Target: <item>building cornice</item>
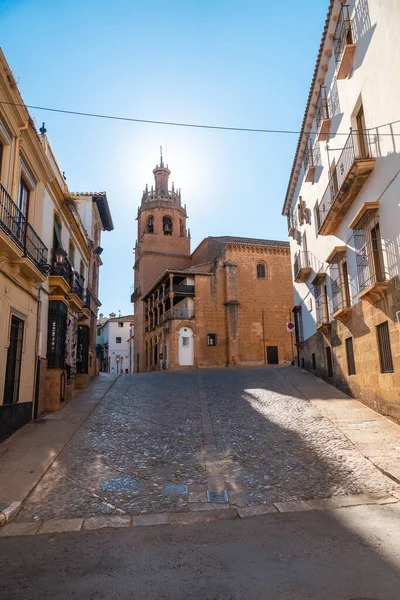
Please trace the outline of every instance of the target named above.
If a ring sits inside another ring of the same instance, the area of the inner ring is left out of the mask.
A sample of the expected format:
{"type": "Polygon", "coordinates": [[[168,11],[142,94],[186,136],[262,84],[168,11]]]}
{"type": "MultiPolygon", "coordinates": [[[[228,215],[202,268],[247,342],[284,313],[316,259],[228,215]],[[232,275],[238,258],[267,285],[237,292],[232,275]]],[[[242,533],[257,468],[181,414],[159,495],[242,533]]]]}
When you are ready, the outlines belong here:
{"type": "Polygon", "coordinates": [[[330,0],[326,19],[315,66],[300,132],[285,198],[282,210],[282,215],[287,215],[289,211],[297,184],[308,136],[311,130],[314,114],[313,115],[316,100],[315,96],[318,96],[320,87],[324,82],[328,63],[332,53],[333,36],[336,26],[336,22],[339,15],[342,4],[342,0],[330,0]]]}

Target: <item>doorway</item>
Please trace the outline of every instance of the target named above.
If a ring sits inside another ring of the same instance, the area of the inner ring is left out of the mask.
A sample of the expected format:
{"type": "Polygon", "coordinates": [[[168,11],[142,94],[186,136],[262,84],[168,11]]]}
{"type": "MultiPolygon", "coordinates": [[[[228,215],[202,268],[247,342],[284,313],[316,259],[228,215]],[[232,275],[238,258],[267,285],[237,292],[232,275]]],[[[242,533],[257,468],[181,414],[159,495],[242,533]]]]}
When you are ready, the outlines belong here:
{"type": "Polygon", "coordinates": [[[327,369],[327,373],[329,378],[332,378],[333,376],[333,369],[332,358],[331,349],[328,345],[328,347],[326,347],[327,369]]]}
{"type": "Polygon", "coordinates": [[[267,364],[279,364],[278,350],[278,346],[268,346],[266,347],[267,359],[267,364]]]}
{"type": "Polygon", "coordinates": [[[9,344],[7,355],[4,395],[4,404],[13,404],[18,402],[20,382],[23,337],[24,331],[24,321],[13,315],[11,320],[9,344]]]}
{"type": "Polygon", "coordinates": [[[192,329],[188,327],[182,327],[179,332],[179,365],[184,366],[194,366],[194,334],[192,329]]]}

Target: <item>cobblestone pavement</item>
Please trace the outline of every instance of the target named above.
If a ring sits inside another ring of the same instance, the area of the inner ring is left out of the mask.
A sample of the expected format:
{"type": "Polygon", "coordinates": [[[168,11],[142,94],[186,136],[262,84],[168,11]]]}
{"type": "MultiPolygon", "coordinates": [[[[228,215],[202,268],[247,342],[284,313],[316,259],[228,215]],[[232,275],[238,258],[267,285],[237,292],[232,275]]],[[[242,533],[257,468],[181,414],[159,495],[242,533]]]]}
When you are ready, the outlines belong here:
{"type": "Polygon", "coordinates": [[[16,520],[22,522],[38,519],[70,518],[104,514],[138,514],[194,510],[211,481],[206,469],[207,451],[204,447],[200,401],[201,394],[207,398],[222,473],[228,490],[244,490],[236,493],[250,505],[299,499],[325,498],[338,494],[353,494],[377,491],[389,491],[399,487],[379,471],[284,377],[285,369],[248,368],[174,373],[152,373],[121,377],[64,449],[24,504],[16,520]],[[183,487],[178,494],[164,493],[167,484],[188,486],[193,503],[183,487]]]}

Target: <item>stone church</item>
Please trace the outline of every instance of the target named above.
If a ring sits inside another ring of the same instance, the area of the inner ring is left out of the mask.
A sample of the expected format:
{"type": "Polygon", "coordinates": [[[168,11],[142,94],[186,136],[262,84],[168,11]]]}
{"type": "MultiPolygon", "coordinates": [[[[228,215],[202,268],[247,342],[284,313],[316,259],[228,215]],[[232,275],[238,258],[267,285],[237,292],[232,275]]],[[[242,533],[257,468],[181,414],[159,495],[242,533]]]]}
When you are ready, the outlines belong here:
{"type": "Polygon", "coordinates": [[[134,270],[134,290],[131,299],[134,304],[135,324],[134,372],[242,365],[289,364],[294,358],[294,340],[286,328],[286,323],[292,320],[293,295],[289,242],[226,236],[205,238],[191,254],[190,235],[186,227],[187,213],[181,202],[181,191],[169,186],[170,171],[161,156],[160,163],[153,171],[156,185],[144,190],[137,217],[138,225],[134,270]]]}

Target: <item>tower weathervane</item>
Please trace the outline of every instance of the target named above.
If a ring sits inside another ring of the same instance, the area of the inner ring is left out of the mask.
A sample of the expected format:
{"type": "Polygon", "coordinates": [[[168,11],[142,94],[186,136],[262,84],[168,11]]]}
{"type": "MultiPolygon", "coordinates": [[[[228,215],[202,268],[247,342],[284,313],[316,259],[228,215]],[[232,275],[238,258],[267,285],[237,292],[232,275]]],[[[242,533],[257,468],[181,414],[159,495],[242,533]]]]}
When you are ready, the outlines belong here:
{"type": "Polygon", "coordinates": [[[162,151],[162,146],[160,146],[160,167],[163,167],[164,166],[163,162],[162,151]]]}

